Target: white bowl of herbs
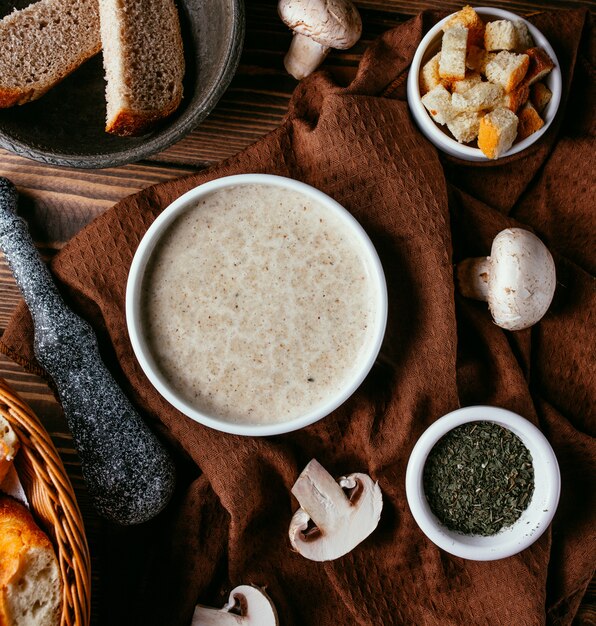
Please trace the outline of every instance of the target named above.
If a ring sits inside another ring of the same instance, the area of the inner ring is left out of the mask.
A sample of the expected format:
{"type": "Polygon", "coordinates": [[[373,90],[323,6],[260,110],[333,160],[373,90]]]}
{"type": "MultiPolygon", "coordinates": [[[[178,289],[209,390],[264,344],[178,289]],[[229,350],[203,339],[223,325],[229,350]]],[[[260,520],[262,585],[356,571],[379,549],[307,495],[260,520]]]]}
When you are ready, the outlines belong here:
{"type": "Polygon", "coordinates": [[[454,411],[440,418],[425,431],[416,444],[409,459],[406,475],[406,491],[409,507],[417,523],[426,536],[442,549],[456,556],[477,561],[488,561],[509,557],[527,548],[539,538],[550,524],[557,508],[560,492],[560,472],[554,451],[545,437],[531,422],[517,414],[501,408],[486,406],[471,406],[454,411]]]}

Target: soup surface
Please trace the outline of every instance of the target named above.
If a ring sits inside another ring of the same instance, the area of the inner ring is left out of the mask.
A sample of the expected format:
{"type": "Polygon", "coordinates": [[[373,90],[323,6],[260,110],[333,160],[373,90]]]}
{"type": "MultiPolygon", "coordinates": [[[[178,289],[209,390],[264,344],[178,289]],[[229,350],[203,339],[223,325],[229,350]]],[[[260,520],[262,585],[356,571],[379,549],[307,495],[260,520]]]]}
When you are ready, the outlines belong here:
{"type": "Polygon", "coordinates": [[[231,422],[261,424],[288,421],[322,405],[336,395],[354,375],[374,329],[376,294],[367,252],[353,231],[334,212],[299,192],[267,185],[242,185],[213,192],[175,220],[158,243],[145,272],[143,284],[143,331],[155,362],[171,388],[200,412],[231,422]]]}

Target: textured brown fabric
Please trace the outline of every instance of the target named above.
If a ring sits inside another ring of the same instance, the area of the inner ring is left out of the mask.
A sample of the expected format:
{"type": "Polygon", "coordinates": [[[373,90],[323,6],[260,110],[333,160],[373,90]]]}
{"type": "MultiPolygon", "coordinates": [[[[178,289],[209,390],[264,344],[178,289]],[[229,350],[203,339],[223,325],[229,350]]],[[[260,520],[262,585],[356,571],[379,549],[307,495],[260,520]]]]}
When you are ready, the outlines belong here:
{"type": "MultiPolygon", "coordinates": [[[[153,187],[120,202],[71,241],[53,262],[53,271],[71,304],[96,326],[107,360],[144,415],[169,443],[177,458],[180,477],[176,498],[160,518],[138,529],[113,529],[102,556],[104,623],[188,625],[195,602],[220,607],[230,588],[243,582],[266,586],[285,626],[504,625],[570,624],[592,573],[596,559],[594,489],[596,450],[594,443],[595,376],[594,361],[595,292],[592,274],[596,265],[592,102],[591,30],[584,12],[542,13],[531,18],[555,47],[564,73],[565,99],[556,127],[526,153],[494,163],[470,164],[440,156],[413,126],[405,99],[405,75],[417,44],[436,16],[427,13],[384,34],[364,55],[355,81],[343,89],[322,71],[299,84],[283,125],[241,154],[206,172],[153,187]],[[380,359],[359,391],[329,417],[299,432],[271,438],[241,438],[206,429],[176,412],[152,389],[134,358],[125,327],[124,304],[127,272],[137,245],[150,223],[170,201],[195,185],[227,174],[264,172],[294,177],[316,186],[346,206],[366,228],[379,252],[387,275],[390,307],[388,330],[380,359]],[[476,402],[508,407],[538,424],[551,440],[560,461],[563,480],[561,503],[552,528],[528,550],[509,559],[487,563],[465,561],[438,550],[417,528],[405,500],[404,475],[409,454],[421,431],[444,413],[476,402]],[[529,330],[509,334],[494,325],[485,305],[461,298],[454,289],[452,264],[466,257],[488,254],[493,236],[504,227],[521,224],[536,231],[554,251],[559,280],[555,302],[543,322],[529,330]],[[331,563],[311,563],[290,550],[286,532],[296,504],[289,491],[300,470],[314,456],[335,475],[363,470],[381,483],[385,506],[378,530],[350,554],[331,563]]],[[[22,306],[3,337],[3,350],[33,365],[30,319],[22,306]]]]}

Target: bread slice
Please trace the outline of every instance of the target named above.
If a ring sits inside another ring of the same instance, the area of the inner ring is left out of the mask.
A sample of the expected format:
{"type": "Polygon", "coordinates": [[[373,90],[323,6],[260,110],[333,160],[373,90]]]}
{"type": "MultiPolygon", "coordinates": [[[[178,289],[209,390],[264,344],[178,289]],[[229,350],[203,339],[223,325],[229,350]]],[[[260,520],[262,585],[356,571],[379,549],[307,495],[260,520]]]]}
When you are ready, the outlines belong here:
{"type": "Polygon", "coordinates": [[[443,36],[440,61],[439,66],[439,73],[441,78],[448,81],[462,80],[465,76],[466,66],[466,58],[468,31],[465,27],[457,25],[446,30],[443,36]]]}
{"type": "Polygon", "coordinates": [[[59,626],[61,619],[61,606],[62,586],[59,568],[52,545],[47,537],[36,525],[26,507],[8,496],[0,496],[0,623],[4,626],[59,626]]]}
{"type": "Polygon", "coordinates": [[[524,52],[529,58],[529,66],[525,77],[525,81],[529,86],[539,81],[547,75],[554,67],[554,63],[545,51],[540,48],[530,48],[524,52]]]}
{"type": "Polygon", "coordinates": [[[512,146],[517,134],[518,120],[517,116],[510,110],[505,108],[498,108],[484,116],[480,121],[478,137],[478,145],[482,152],[490,159],[495,159],[499,157],[512,146]]]}
{"type": "Polygon", "coordinates": [[[452,16],[443,26],[443,32],[457,25],[462,26],[468,29],[468,45],[474,45],[479,46],[483,45],[485,25],[474,9],[470,6],[466,5],[459,11],[452,16]]]}
{"type": "Polygon", "coordinates": [[[487,82],[479,82],[464,93],[454,93],[452,97],[452,105],[455,110],[459,112],[468,111],[479,111],[492,109],[500,105],[504,94],[502,88],[498,85],[487,82]]]}
{"type": "Polygon", "coordinates": [[[484,46],[487,51],[512,50],[516,49],[517,45],[517,31],[513,23],[509,20],[497,20],[486,24],[484,38],[484,46]]]}
{"type": "Polygon", "coordinates": [[[41,0],[20,11],[15,11],[0,20],[0,108],[23,104],[39,98],[101,49],[97,0],[41,0]]]}
{"type": "Polygon", "coordinates": [[[479,112],[463,112],[450,119],[447,123],[447,127],[459,143],[468,143],[476,139],[478,135],[480,122],[482,118],[483,114],[479,112]]]}
{"type": "Polygon", "coordinates": [[[519,122],[517,138],[521,140],[526,138],[544,126],[544,122],[530,101],[526,103],[518,113],[519,122]]]}
{"type": "Polygon", "coordinates": [[[1,484],[11,466],[19,447],[19,442],[17,437],[9,422],[4,417],[0,415],[0,484],[1,484]]]}
{"type": "Polygon", "coordinates": [[[443,125],[455,115],[451,102],[451,94],[443,85],[439,85],[426,94],[421,99],[422,103],[428,111],[435,122],[441,125],[443,125]]]}
{"type": "Polygon", "coordinates": [[[486,66],[486,76],[489,81],[502,86],[506,93],[511,92],[525,78],[529,64],[529,56],[526,54],[517,54],[506,51],[501,51],[489,61],[486,66]]]}
{"type": "Polygon", "coordinates": [[[427,93],[442,83],[439,73],[439,69],[440,51],[428,61],[422,68],[420,76],[420,90],[423,95],[427,93]]]}
{"type": "Polygon", "coordinates": [[[178,14],[173,0],[99,0],[99,5],[104,65],[107,83],[106,90],[107,112],[106,131],[120,135],[141,135],[158,121],[172,114],[181,102],[183,90],[184,61],[182,40],[178,14]]]}
{"type": "Polygon", "coordinates": [[[542,114],[552,97],[552,93],[548,87],[542,83],[538,82],[533,84],[530,89],[530,96],[532,103],[540,115],[542,114]]]}

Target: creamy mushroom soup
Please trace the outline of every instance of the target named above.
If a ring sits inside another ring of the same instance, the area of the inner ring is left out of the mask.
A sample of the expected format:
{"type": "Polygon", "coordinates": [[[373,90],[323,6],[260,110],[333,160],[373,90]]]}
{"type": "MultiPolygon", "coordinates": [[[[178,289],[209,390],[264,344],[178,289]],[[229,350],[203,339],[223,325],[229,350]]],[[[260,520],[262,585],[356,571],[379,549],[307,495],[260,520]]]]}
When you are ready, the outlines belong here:
{"type": "Polygon", "coordinates": [[[252,184],[217,190],[177,218],[159,241],[146,270],[143,285],[143,330],[155,362],[170,386],[197,410],[218,418],[239,423],[262,424],[287,421],[310,412],[338,394],[357,369],[374,330],[376,293],[367,252],[354,232],[336,213],[301,193],[274,186],[252,184]]]}

